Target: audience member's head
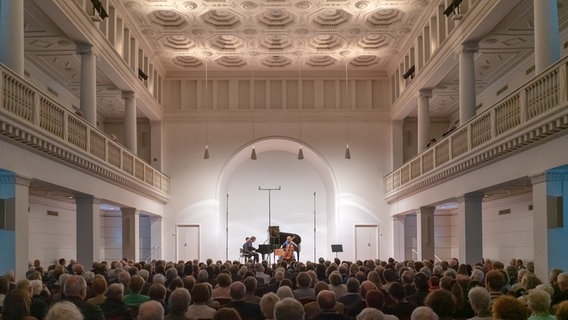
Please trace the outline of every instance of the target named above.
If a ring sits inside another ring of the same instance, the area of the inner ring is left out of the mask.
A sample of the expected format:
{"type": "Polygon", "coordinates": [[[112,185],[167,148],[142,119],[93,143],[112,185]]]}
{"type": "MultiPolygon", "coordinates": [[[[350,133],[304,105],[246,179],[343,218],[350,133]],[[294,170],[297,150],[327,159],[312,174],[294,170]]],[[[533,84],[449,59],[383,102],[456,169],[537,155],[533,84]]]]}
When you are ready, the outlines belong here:
{"type": "Polygon", "coordinates": [[[328,290],[323,290],[318,293],[316,300],[319,307],[321,311],[327,311],[334,310],[334,309],[336,302],[335,292],[328,290]]]}
{"type": "Polygon", "coordinates": [[[168,299],[168,306],[170,310],[170,314],[175,315],[180,315],[185,314],[189,306],[191,301],[191,297],[188,291],[184,288],[176,288],[170,295],[168,299]]]}
{"type": "Polygon", "coordinates": [[[213,320],[241,320],[241,318],[239,314],[236,309],[224,307],[219,309],[216,313],[213,318],[213,320]]]}
{"type": "Polygon", "coordinates": [[[528,306],[533,315],[548,315],[549,311],[550,311],[551,297],[549,293],[543,290],[535,289],[529,291],[527,302],[527,306],[528,306]]]}
{"type": "Polygon", "coordinates": [[[276,294],[272,292],[270,292],[263,295],[259,303],[260,308],[265,318],[272,318],[274,314],[274,310],[276,303],[280,300],[276,294]]]}
{"type": "Polygon", "coordinates": [[[124,287],[122,284],[118,283],[114,283],[110,285],[109,285],[107,289],[105,294],[107,299],[115,301],[122,301],[123,296],[124,292],[124,287]]]}
{"type": "Polygon", "coordinates": [[[506,320],[526,320],[529,315],[526,307],[516,298],[512,296],[505,295],[498,298],[494,301],[492,309],[493,315],[493,319],[506,320]]]}
{"type": "Polygon", "coordinates": [[[360,293],[360,282],[356,278],[352,277],[348,279],[346,284],[347,288],[347,291],[350,293],[360,293]]]}
{"type": "Polygon", "coordinates": [[[308,273],[306,272],[301,272],[297,275],[296,280],[296,284],[298,288],[305,288],[310,287],[311,282],[312,280],[308,273]]]}
{"type": "Polygon", "coordinates": [[[74,304],[68,301],[62,301],[54,304],[50,307],[44,319],[45,320],[82,320],[84,319],[83,315],[78,307],[74,304]]]}
{"type": "Polygon", "coordinates": [[[2,312],[2,319],[8,320],[13,319],[22,319],[26,316],[30,316],[31,296],[29,290],[19,289],[14,289],[9,291],[5,297],[2,312]]]}
{"type": "Polygon", "coordinates": [[[424,305],[431,308],[440,318],[448,318],[452,317],[456,309],[456,303],[455,298],[449,291],[442,289],[436,289],[427,295],[424,301],[424,305]]]}
{"type": "Polygon", "coordinates": [[[242,281],[245,286],[246,290],[247,293],[251,293],[254,294],[257,288],[258,279],[257,281],[256,277],[247,277],[242,281]]]}
{"type": "Polygon", "coordinates": [[[292,290],[291,287],[286,286],[282,286],[278,288],[276,293],[278,297],[282,300],[282,299],[290,297],[290,298],[294,298],[294,295],[292,290]]]}
{"type": "Polygon", "coordinates": [[[132,276],[129,283],[129,288],[132,293],[136,293],[139,294],[144,286],[145,282],[143,278],[141,276],[135,275],[136,276],[132,276]]]}
{"type": "Polygon", "coordinates": [[[304,320],[305,316],[305,312],[302,304],[297,300],[293,298],[285,298],[276,303],[274,310],[274,320],[304,320]]]}
{"type": "Polygon", "coordinates": [[[98,295],[103,295],[105,292],[107,288],[107,282],[104,276],[99,275],[94,277],[92,284],[92,288],[95,294],[98,295]]]}
{"type": "Polygon", "coordinates": [[[474,312],[478,315],[490,312],[490,295],[486,288],[478,286],[471,289],[468,293],[469,302],[474,312]]]}
{"type": "Polygon", "coordinates": [[[380,311],[378,309],[367,307],[368,308],[364,308],[356,317],[356,320],[383,320],[384,318],[384,314],[380,311]]]}
{"type": "Polygon", "coordinates": [[[199,283],[194,285],[193,288],[191,292],[191,296],[194,304],[204,304],[208,302],[211,296],[211,292],[210,288],[207,284],[203,283],[199,283]]]}
{"type": "Polygon", "coordinates": [[[230,295],[232,300],[235,301],[243,300],[244,297],[246,293],[246,288],[242,282],[240,281],[236,281],[230,284],[230,295]]]}
{"type": "Polygon", "coordinates": [[[380,290],[372,290],[368,292],[367,293],[365,299],[367,307],[374,308],[381,310],[383,310],[383,309],[385,302],[385,297],[384,293],[380,290]]]}
{"type": "Polygon", "coordinates": [[[150,286],[148,290],[148,295],[152,301],[153,300],[163,302],[165,303],[165,300],[167,291],[166,287],[162,284],[158,283],[155,283],[150,286]]]}
{"type": "Polygon", "coordinates": [[[412,312],[411,316],[411,320],[438,320],[438,315],[429,307],[424,306],[420,306],[416,308],[412,312]]]}
{"type": "Polygon", "coordinates": [[[568,320],[568,300],[565,300],[557,305],[556,310],[556,316],[557,320],[568,320]]]}
{"type": "Polygon", "coordinates": [[[77,275],[71,275],[65,280],[64,287],[64,293],[66,297],[79,297],[83,300],[86,296],[87,286],[85,279],[81,276],[77,275]]]}
{"type": "Polygon", "coordinates": [[[141,304],[138,309],[138,313],[137,320],[164,320],[164,309],[161,303],[151,300],[141,304]]]}
{"type": "Polygon", "coordinates": [[[501,288],[506,285],[506,281],[501,272],[497,270],[492,270],[488,272],[487,273],[485,279],[485,286],[489,292],[496,292],[501,291],[501,288]]]}

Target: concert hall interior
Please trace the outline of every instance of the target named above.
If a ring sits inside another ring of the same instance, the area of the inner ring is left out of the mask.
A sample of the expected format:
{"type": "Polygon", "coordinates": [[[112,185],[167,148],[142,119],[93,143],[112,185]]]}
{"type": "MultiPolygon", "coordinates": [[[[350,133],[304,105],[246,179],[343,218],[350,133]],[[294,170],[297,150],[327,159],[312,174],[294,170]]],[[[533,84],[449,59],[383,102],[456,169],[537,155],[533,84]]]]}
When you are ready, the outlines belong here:
{"type": "Polygon", "coordinates": [[[568,269],[568,259],[558,244],[568,242],[568,173],[568,2],[563,0],[417,0],[401,1],[292,0],[258,1],[216,0],[0,0],[0,274],[13,269],[20,278],[31,260],[77,259],[87,266],[96,261],[126,258],[137,260],[239,260],[246,237],[256,236],[255,247],[279,248],[287,235],[297,235],[300,261],[339,257],[343,260],[383,259],[448,260],[454,257],[472,265],[484,258],[506,261],[516,258],[535,262],[535,271],[543,280],[552,267],[568,269]],[[271,242],[270,227],[277,227],[281,237],[271,242]],[[341,245],[342,252],[332,251],[332,245],[341,245]]]}

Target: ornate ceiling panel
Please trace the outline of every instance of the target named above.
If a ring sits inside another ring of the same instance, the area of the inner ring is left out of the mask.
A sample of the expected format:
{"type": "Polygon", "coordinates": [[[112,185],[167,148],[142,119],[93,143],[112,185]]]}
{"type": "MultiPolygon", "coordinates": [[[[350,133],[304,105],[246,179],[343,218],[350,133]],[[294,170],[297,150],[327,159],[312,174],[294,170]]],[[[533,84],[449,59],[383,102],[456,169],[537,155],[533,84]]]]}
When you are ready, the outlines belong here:
{"type": "Polygon", "coordinates": [[[408,40],[415,21],[428,4],[428,0],[385,1],[301,0],[250,0],[246,1],[228,0],[163,0],[131,0],[124,3],[132,19],[143,32],[164,67],[174,70],[204,70],[206,59],[208,70],[223,70],[229,68],[235,70],[263,69],[296,70],[300,68],[323,67],[330,69],[343,70],[347,62],[352,69],[380,69],[403,54],[400,46],[408,40]],[[350,51],[349,55],[341,54],[342,51],[350,51]],[[304,54],[298,55],[299,49],[304,54]]]}

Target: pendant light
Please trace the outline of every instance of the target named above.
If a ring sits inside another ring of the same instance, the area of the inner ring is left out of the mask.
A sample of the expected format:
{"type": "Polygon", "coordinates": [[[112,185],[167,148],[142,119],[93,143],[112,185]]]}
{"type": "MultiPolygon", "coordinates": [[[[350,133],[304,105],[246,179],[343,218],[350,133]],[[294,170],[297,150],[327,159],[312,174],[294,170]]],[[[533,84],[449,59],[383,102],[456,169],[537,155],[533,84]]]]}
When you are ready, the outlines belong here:
{"type": "Polygon", "coordinates": [[[209,151],[208,148],[208,124],[206,119],[205,126],[205,149],[203,157],[203,159],[209,159],[210,157],[209,151]]]}
{"type": "MultiPolygon", "coordinates": [[[[299,108],[299,137],[300,143],[297,158],[299,160],[303,160],[304,158],[301,142],[302,140],[302,109],[300,105],[299,108]]],[[[301,54],[300,56],[300,63],[298,77],[298,87],[299,91],[302,83],[301,74],[303,60],[301,54]]]]}
{"type": "MultiPolygon", "coordinates": [[[[345,159],[351,159],[351,155],[349,147],[349,123],[347,120],[346,125],[346,145],[345,156],[344,154],[345,159]]],[[[346,57],[345,70],[345,82],[346,84],[345,91],[347,99],[347,103],[349,100],[349,96],[348,91],[349,93],[348,86],[348,64],[347,59],[346,57]]]]}
{"type": "MultiPolygon", "coordinates": [[[[203,158],[204,159],[206,160],[210,158],[210,156],[208,148],[208,121],[206,118],[205,125],[205,148],[203,158]]],[[[205,63],[205,86],[207,92],[208,73],[207,64],[207,58],[204,59],[205,63]]]]}
{"type": "MultiPolygon", "coordinates": [[[[252,72],[252,80],[251,82],[252,90],[248,92],[252,92],[252,96],[251,98],[253,111],[252,112],[252,138],[254,142],[255,136],[255,84],[254,69],[254,65],[252,62],[253,56],[251,52],[250,57],[252,72]]],[[[250,158],[252,160],[257,160],[257,157],[255,147],[253,143],[250,158]]]]}

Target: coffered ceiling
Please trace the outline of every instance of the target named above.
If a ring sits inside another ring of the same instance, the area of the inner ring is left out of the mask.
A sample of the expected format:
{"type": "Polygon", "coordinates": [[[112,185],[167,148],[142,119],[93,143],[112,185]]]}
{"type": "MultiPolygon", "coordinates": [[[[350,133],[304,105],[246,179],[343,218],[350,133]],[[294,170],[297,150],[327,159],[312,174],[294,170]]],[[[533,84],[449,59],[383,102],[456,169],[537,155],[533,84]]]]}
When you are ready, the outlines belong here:
{"type": "Polygon", "coordinates": [[[382,71],[391,63],[396,62],[405,43],[410,40],[411,32],[428,4],[427,0],[352,1],[342,0],[267,0],[261,1],[213,0],[194,1],[180,0],[157,1],[145,0],[123,2],[131,16],[164,66],[169,70],[201,69],[206,63],[209,70],[246,70],[255,69],[284,70],[304,68],[324,68],[328,70],[344,70],[347,63],[349,68],[382,71]]]}
{"type": "MultiPolygon", "coordinates": [[[[253,73],[275,77],[287,75],[333,76],[339,79],[361,75],[388,78],[401,62],[426,19],[423,13],[441,2],[437,0],[150,0],[122,0],[113,2],[124,9],[137,34],[142,35],[146,55],[165,73],[165,77],[184,75],[198,77],[209,75],[217,77],[235,77],[253,73]]],[[[25,48],[26,58],[71,91],[75,96],[79,97],[80,58],[75,51],[76,46],[69,31],[57,20],[44,13],[47,0],[25,0],[25,48]]],[[[479,51],[475,56],[476,86],[479,93],[498,79],[500,75],[529,57],[534,50],[532,0],[514,0],[519,3],[479,39],[479,51]]],[[[454,63],[441,80],[431,84],[433,95],[430,101],[431,117],[448,118],[457,111],[458,93],[458,63],[454,63]]],[[[101,71],[97,76],[99,114],[106,119],[123,117],[124,103],[119,92],[101,71]]],[[[564,30],[567,20],[567,1],[559,0],[559,20],[564,30]]],[[[409,111],[408,116],[415,116],[415,111],[409,111]]]]}

